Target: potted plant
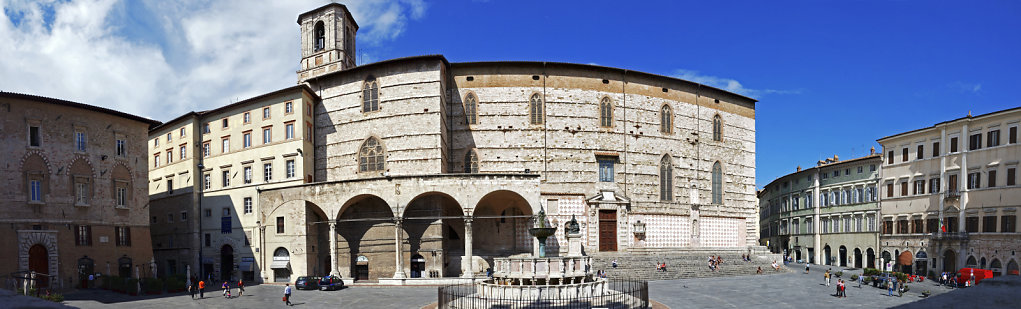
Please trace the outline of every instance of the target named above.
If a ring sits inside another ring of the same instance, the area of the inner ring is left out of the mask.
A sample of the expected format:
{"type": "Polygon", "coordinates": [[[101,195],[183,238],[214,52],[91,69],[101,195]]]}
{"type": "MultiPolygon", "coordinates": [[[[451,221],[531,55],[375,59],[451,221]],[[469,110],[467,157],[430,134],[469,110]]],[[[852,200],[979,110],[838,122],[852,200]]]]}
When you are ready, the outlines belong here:
{"type": "Polygon", "coordinates": [[[923,297],[927,297],[931,295],[931,291],[927,290],[926,290],[922,291],[922,293],[923,297]]]}

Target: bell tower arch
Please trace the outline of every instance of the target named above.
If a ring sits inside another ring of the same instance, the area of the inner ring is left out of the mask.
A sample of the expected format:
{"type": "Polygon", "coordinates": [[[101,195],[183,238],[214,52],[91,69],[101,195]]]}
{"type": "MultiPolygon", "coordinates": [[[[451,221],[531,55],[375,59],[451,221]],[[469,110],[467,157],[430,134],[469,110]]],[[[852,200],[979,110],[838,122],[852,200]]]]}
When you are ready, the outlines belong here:
{"type": "Polygon", "coordinates": [[[346,6],[336,3],[331,3],[316,9],[300,14],[297,21],[301,31],[301,51],[302,57],[298,74],[298,83],[303,83],[309,79],[329,73],[346,69],[356,65],[355,58],[356,54],[355,43],[355,36],[358,26],[346,6]]]}

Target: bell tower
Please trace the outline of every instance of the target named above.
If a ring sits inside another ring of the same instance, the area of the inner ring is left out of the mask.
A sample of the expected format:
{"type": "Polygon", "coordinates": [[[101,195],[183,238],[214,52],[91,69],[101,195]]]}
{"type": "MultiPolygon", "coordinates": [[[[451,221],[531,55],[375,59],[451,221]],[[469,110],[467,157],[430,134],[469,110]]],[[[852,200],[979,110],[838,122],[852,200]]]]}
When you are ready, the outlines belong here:
{"type": "Polygon", "coordinates": [[[303,83],[309,79],[329,73],[347,69],[355,66],[355,36],[358,26],[346,6],[336,3],[331,3],[316,9],[300,14],[297,20],[301,30],[301,51],[302,57],[298,74],[298,83],[303,83]]]}

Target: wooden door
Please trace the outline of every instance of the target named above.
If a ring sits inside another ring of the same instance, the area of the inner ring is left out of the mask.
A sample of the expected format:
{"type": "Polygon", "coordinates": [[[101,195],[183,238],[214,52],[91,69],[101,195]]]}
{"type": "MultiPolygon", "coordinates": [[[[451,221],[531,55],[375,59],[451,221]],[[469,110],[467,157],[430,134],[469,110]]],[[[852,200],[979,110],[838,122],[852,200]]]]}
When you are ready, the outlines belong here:
{"type": "Polygon", "coordinates": [[[369,265],[355,265],[355,280],[358,281],[369,280],[369,265]]]}
{"type": "MultiPolygon", "coordinates": [[[[31,247],[29,251],[29,270],[37,273],[48,274],[48,253],[45,247],[37,244],[31,247]]],[[[37,276],[36,287],[42,288],[43,287],[48,287],[48,277],[39,275],[41,276],[37,276]]]]}
{"type": "Polygon", "coordinates": [[[599,210],[599,251],[617,251],[616,230],[616,212],[613,210],[599,210]]]}

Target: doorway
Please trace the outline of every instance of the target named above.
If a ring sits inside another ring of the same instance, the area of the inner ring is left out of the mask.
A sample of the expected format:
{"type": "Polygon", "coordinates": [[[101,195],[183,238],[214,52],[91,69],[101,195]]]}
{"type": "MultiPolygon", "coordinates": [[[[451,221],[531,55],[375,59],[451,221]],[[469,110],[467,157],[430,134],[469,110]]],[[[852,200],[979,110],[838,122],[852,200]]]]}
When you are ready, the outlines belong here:
{"type": "Polygon", "coordinates": [[[876,268],[875,263],[876,255],[875,257],[875,252],[872,248],[868,248],[866,252],[866,267],[871,268],[876,268]]]}
{"type": "Polygon", "coordinates": [[[412,278],[421,278],[422,274],[425,270],[425,260],[420,254],[416,254],[411,257],[410,263],[410,270],[412,278]]]}
{"type": "Polygon", "coordinates": [[[860,249],[859,248],[855,248],[853,258],[854,260],[853,265],[854,263],[854,268],[862,268],[862,253],[860,249]]]}
{"type": "Polygon", "coordinates": [[[848,266],[847,265],[847,248],[844,246],[840,246],[839,249],[839,266],[844,267],[848,266]]]}
{"type": "Polygon", "coordinates": [[[824,259],[823,264],[826,265],[832,265],[832,259],[831,250],[830,246],[826,245],[824,248],[824,259]]]}
{"type": "Polygon", "coordinates": [[[364,281],[369,279],[369,261],[367,257],[361,255],[356,258],[355,273],[354,279],[357,281],[364,281]]]}
{"type": "Polygon", "coordinates": [[[49,265],[48,256],[48,252],[44,246],[37,244],[31,247],[29,251],[29,270],[33,272],[44,274],[41,276],[37,276],[36,287],[41,288],[48,287],[48,277],[44,275],[48,274],[49,265]]]}
{"type": "Polygon", "coordinates": [[[956,253],[952,250],[948,250],[944,253],[943,258],[944,264],[943,271],[953,273],[957,271],[956,264],[956,253]]]}
{"type": "Polygon", "coordinates": [[[599,210],[599,251],[617,251],[616,230],[616,211],[612,210],[599,210]]]}
{"type": "Polygon", "coordinates": [[[78,260],[78,270],[79,274],[80,288],[92,288],[89,284],[90,282],[88,279],[89,275],[94,274],[94,260],[86,256],[84,256],[78,260]]]}

